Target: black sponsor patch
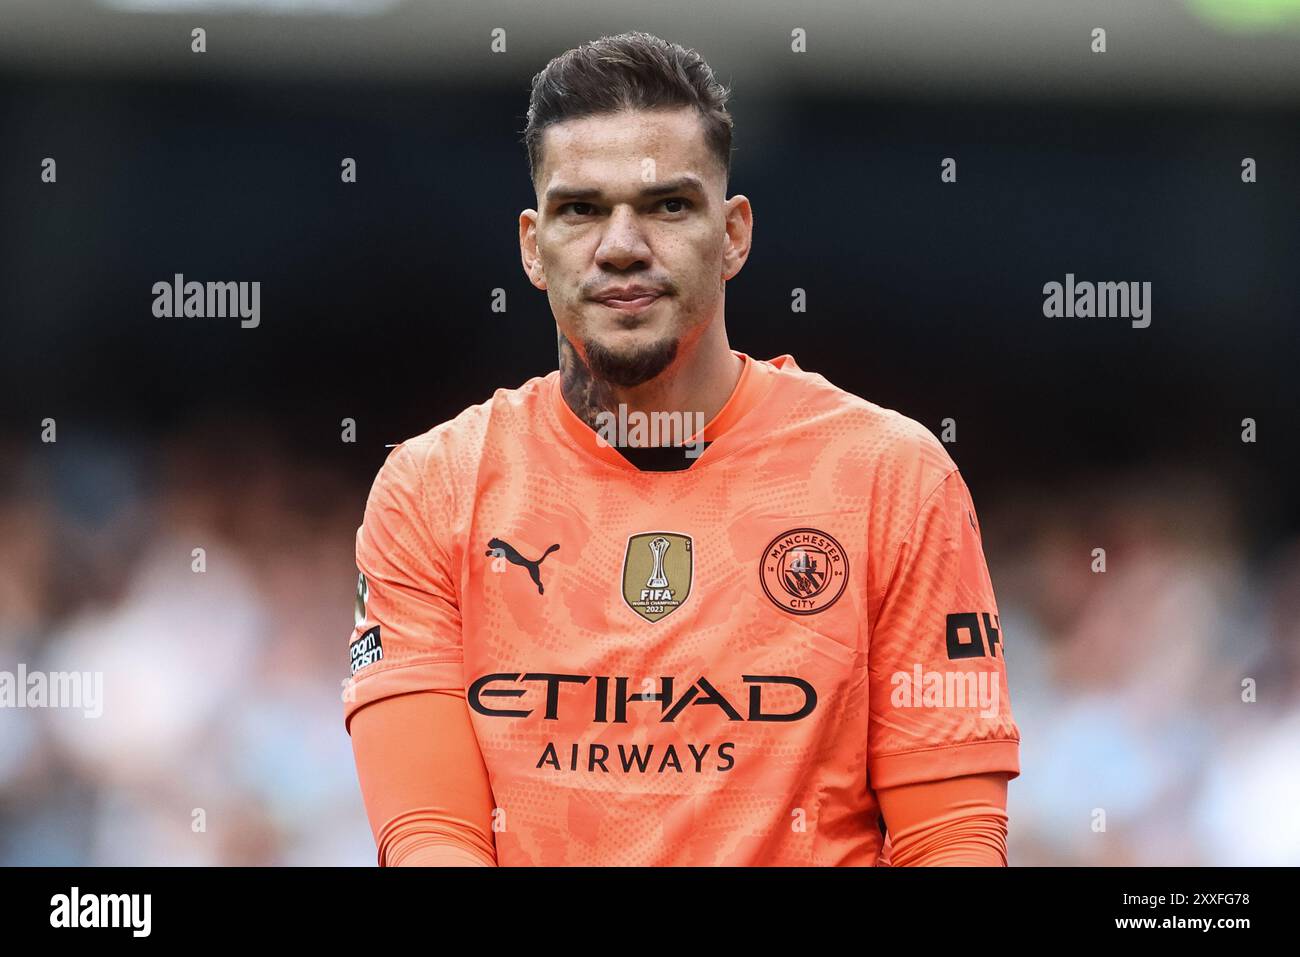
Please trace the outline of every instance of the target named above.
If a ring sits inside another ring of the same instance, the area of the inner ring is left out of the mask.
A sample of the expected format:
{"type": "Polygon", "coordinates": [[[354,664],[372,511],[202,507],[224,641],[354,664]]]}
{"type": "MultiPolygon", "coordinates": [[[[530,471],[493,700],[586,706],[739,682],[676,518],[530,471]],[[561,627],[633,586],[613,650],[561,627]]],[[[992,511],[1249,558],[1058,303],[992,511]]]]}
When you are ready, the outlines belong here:
{"type": "Polygon", "coordinates": [[[380,637],[380,625],[375,625],[350,644],[351,674],[355,675],[358,670],[383,659],[383,652],[380,637]]]}
{"type": "Polygon", "coordinates": [[[968,612],[948,615],[946,621],[946,644],[948,657],[953,660],[977,657],[998,657],[998,648],[1001,644],[1000,631],[1000,618],[998,614],[968,612]],[[980,624],[981,616],[983,623],[982,631],[980,624]]]}

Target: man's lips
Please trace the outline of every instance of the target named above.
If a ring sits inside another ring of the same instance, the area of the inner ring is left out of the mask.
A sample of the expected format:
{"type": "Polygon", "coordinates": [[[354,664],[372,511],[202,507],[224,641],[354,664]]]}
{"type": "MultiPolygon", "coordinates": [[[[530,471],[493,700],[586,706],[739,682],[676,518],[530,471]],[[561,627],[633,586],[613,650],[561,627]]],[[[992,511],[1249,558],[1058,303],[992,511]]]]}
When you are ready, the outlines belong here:
{"type": "Polygon", "coordinates": [[[653,292],[633,293],[627,295],[604,297],[596,300],[599,304],[624,312],[637,312],[647,307],[662,297],[663,293],[653,292]]]}

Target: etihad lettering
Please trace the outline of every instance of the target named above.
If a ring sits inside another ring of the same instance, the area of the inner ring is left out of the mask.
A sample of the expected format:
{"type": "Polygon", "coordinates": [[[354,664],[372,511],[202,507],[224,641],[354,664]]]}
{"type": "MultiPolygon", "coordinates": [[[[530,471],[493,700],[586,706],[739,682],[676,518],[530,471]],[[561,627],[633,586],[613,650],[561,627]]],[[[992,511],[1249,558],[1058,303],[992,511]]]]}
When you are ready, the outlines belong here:
{"type": "Polygon", "coordinates": [[[671,676],[660,676],[658,692],[638,691],[629,694],[629,686],[635,679],[628,676],[599,676],[534,672],[529,673],[491,673],[475,679],[467,688],[467,701],[476,713],[490,717],[526,718],[534,714],[538,696],[542,694],[544,705],[543,720],[559,720],[562,697],[566,713],[573,707],[589,707],[593,723],[628,723],[628,706],[657,705],[661,713],[660,722],[674,722],[687,707],[715,707],[730,721],[789,722],[801,720],[813,712],[817,703],[816,688],[799,677],[774,675],[742,675],[740,680],[749,686],[744,712],[703,675],[675,696],[676,679],[671,676]],[[791,686],[802,692],[804,703],[793,711],[765,710],[762,699],[764,688],[773,684],[791,686]],[[582,687],[585,693],[580,695],[561,695],[561,688],[566,685],[582,687]],[[489,705],[507,698],[525,707],[509,708],[489,705]]]}

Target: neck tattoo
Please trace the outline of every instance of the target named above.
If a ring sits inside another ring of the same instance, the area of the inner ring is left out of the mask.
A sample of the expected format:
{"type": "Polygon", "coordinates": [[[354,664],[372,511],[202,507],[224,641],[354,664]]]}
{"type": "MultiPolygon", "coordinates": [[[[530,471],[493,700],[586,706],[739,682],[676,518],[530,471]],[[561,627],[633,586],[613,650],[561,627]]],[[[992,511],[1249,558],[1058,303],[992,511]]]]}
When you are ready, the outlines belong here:
{"type": "Polygon", "coordinates": [[[593,429],[597,429],[597,415],[603,411],[612,411],[614,407],[613,396],[607,384],[596,379],[566,337],[557,330],[562,394],[566,402],[576,415],[593,429]]]}

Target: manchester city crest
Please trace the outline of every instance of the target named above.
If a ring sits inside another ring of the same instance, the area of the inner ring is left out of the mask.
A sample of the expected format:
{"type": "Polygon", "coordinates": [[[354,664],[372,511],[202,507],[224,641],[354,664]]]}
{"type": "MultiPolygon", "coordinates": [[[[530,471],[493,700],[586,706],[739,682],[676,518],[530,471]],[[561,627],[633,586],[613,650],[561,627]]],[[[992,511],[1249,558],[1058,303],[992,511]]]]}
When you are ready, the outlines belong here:
{"type": "Polygon", "coordinates": [[[823,531],[807,527],[792,529],[779,535],[770,542],[760,562],[760,579],[764,592],[776,605],[793,614],[808,615],[822,611],[834,604],[843,593],[848,581],[849,562],[847,556],[837,540],[823,531]]]}

